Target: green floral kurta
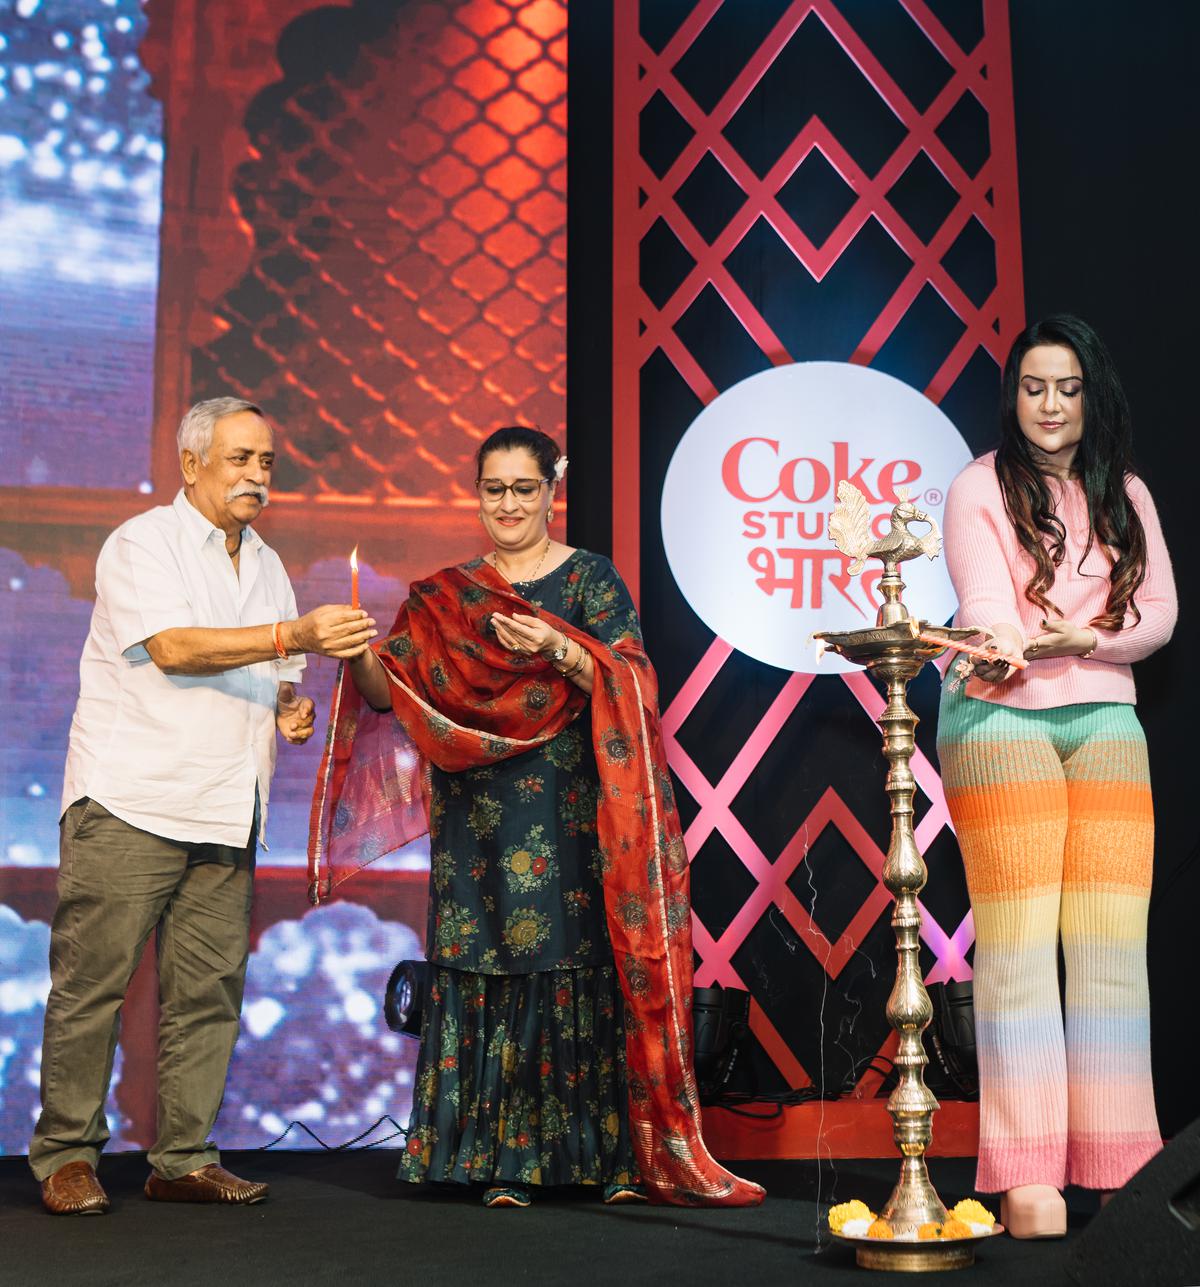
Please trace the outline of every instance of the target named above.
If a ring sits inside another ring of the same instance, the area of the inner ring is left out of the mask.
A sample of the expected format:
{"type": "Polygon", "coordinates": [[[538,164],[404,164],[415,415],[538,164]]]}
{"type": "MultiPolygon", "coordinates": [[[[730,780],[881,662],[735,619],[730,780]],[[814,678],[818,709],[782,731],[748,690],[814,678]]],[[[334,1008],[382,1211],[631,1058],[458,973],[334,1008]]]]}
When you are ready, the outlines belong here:
{"type": "MultiPolygon", "coordinates": [[[[570,727],[536,750],[482,769],[450,774],[433,767],[431,806],[431,888],[426,956],[438,968],[425,1018],[407,1150],[400,1172],[402,1179],[550,1184],[627,1182],[636,1174],[628,1134],[621,999],[607,933],[596,826],[598,783],[588,705],[570,727]]],[[[640,635],[635,608],[611,562],[601,556],[579,550],[545,577],[513,587],[530,601],[608,643],[640,635]]]]}
{"type": "MultiPolygon", "coordinates": [[[[432,768],[431,828],[431,880],[427,956],[434,964],[491,974],[520,974],[610,962],[596,828],[598,775],[592,748],[589,705],[574,723],[544,746],[488,767],[453,774],[432,768]]],[[[609,560],[579,550],[560,567],[538,581],[514,586],[532,602],[607,642],[638,632],[636,610],[609,560]]]]}

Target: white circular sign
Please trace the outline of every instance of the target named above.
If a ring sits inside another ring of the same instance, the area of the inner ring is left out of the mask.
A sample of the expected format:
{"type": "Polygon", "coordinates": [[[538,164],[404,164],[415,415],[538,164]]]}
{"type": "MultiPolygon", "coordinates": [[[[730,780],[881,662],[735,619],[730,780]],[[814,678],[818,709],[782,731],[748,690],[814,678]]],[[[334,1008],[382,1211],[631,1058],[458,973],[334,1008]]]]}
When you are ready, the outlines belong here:
{"type": "MultiPolygon", "coordinates": [[[[827,674],[856,668],[833,653],[818,663],[811,633],[874,625],[880,598],[877,587],[883,564],[872,559],[858,578],[847,575],[848,560],[831,543],[827,529],[839,482],[847,480],[861,490],[871,509],[875,537],[889,531],[889,517],[900,487],[940,526],[947,487],[972,454],[950,419],[920,392],[888,375],[858,365],[812,361],[774,368],[739,382],[710,403],[689,427],[675,452],[665,478],[661,509],[664,545],[670,568],[687,601],[710,629],[741,652],[783,669],[827,674]]],[[[922,558],[902,564],[906,603],[914,615],[936,622],[947,620],[958,606],[944,561],[922,558]]]]}

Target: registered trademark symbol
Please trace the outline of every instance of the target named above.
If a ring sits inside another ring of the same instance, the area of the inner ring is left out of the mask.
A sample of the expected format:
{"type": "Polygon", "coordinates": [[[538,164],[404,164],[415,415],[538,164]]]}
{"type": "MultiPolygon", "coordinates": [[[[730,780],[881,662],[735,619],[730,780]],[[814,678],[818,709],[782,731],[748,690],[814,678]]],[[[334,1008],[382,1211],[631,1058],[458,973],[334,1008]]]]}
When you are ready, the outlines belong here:
{"type": "Polygon", "coordinates": [[[935,506],[941,504],[943,500],[943,494],[939,489],[931,488],[926,491],[924,498],[926,503],[935,506]]]}

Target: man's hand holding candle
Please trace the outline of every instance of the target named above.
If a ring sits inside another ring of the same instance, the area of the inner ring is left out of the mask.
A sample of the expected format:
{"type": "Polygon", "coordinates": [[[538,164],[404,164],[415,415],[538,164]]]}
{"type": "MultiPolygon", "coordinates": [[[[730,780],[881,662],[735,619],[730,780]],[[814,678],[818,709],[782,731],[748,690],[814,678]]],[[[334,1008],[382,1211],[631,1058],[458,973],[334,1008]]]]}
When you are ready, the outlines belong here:
{"type": "Polygon", "coordinates": [[[377,623],[363,610],[346,605],[331,604],[318,607],[296,620],[281,623],[280,635],[288,653],[305,652],[340,658],[354,657],[379,633],[373,628],[377,623]]]}

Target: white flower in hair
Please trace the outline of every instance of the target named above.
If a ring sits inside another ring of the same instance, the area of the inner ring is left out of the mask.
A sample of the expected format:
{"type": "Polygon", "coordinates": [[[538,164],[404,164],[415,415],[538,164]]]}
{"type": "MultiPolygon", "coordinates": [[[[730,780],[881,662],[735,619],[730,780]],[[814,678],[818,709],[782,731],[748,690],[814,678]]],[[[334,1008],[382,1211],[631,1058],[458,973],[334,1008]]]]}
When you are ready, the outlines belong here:
{"type": "Polygon", "coordinates": [[[566,472],[568,465],[568,459],[565,455],[559,457],[555,464],[554,469],[555,480],[561,482],[566,472]]]}

